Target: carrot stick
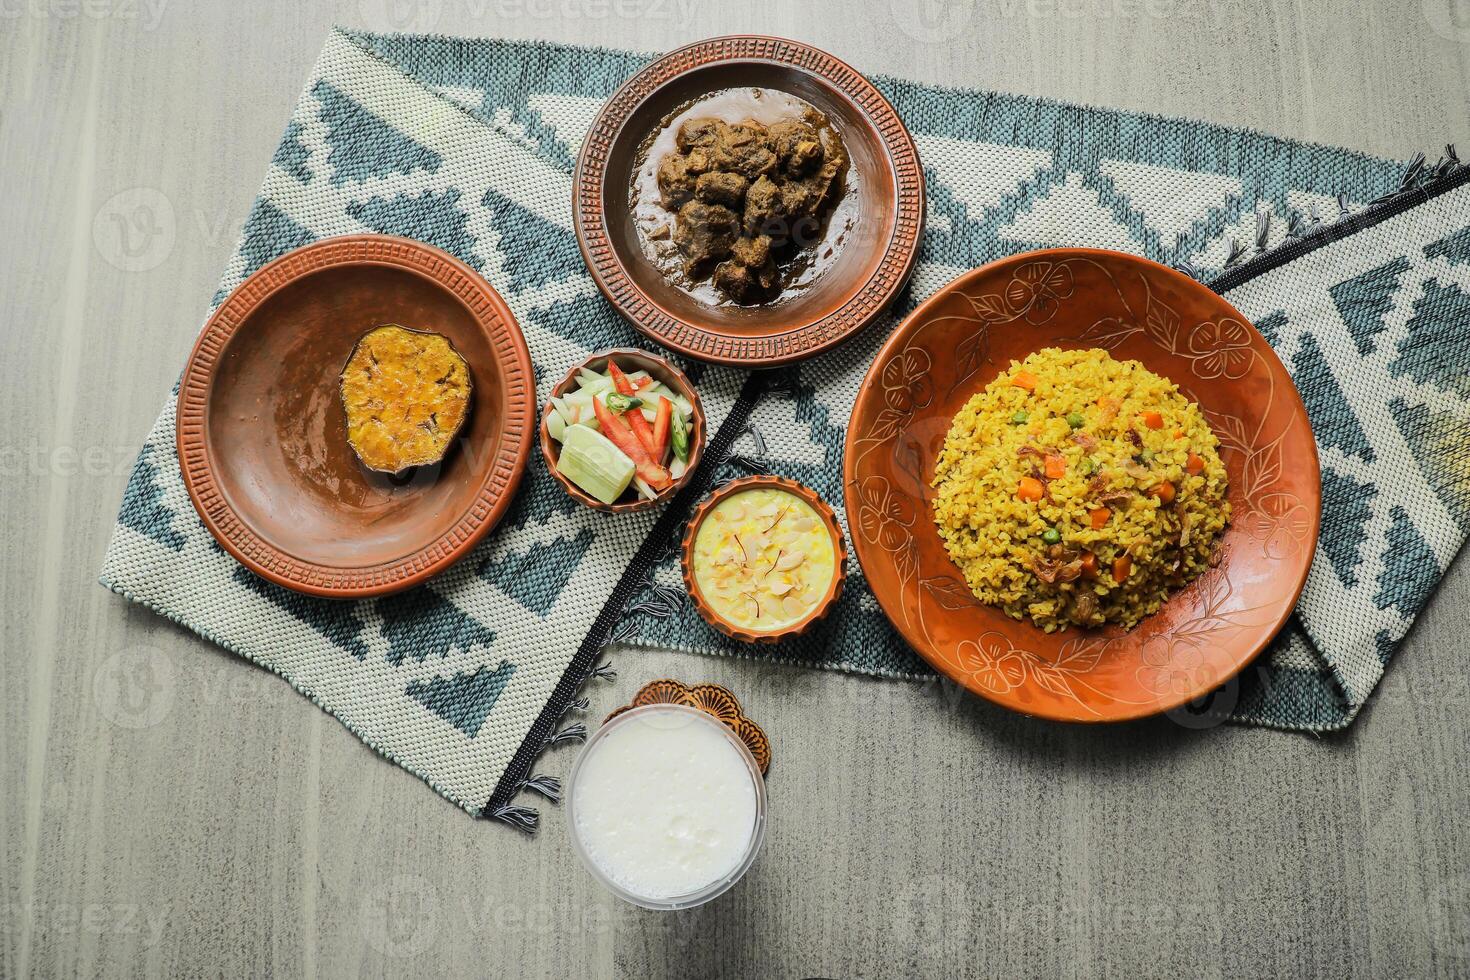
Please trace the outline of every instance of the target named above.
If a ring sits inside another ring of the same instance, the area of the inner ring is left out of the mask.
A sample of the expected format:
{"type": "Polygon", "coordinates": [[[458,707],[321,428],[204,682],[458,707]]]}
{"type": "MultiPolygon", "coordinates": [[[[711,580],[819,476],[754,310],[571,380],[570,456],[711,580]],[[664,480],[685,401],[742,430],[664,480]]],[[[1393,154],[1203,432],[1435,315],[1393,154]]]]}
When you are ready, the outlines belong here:
{"type": "MultiPolygon", "coordinates": [[[[661,490],[671,485],[672,481],[667,471],[652,459],[645,448],[629,429],[598,399],[594,397],[593,404],[597,419],[604,435],[632,460],[639,477],[656,489],[661,490]]],[[[641,419],[636,409],[631,414],[641,419]]]]}
{"type": "Polygon", "coordinates": [[[660,396],[655,421],[653,427],[653,438],[655,450],[652,456],[656,462],[662,463],[669,447],[672,410],[672,404],[667,398],[660,396]]]}
{"type": "MultiPolygon", "coordinates": [[[[656,462],[661,458],[657,452],[652,430],[639,409],[632,409],[625,416],[630,427],[651,458],[656,462]]],[[[609,359],[607,363],[608,370],[618,392],[630,397],[635,395],[635,389],[629,379],[613,360],[609,359]]],[[[594,396],[594,402],[598,401],[594,396]]]]}

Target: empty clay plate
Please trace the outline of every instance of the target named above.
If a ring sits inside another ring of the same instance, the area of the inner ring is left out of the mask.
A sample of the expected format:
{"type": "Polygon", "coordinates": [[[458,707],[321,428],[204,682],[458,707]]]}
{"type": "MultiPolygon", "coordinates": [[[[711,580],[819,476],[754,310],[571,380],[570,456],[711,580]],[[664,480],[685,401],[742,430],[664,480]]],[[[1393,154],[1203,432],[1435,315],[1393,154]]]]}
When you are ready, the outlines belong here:
{"type": "Polygon", "coordinates": [[[1320,469],[1310,423],[1291,378],[1265,339],[1224,299],[1177,271],[1132,255],[1088,249],[1059,249],[1014,256],[962,275],[915,310],[881,349],[860,389],[847,434],[844,477],[847,514],[862,570],[883,611],[914,649],[938,670],[974,692],[1022,713],[1073,721],[1119,721],[1166,711],[1208,694],[1260,654],[1290,615],[1305,583],[1317,542],[1321,503],[1320,469]],[[932,515],[934,467],[956,411],[1013,362],[1044,348],[1105,348],[1115,359],[1139,361],[1200,406],[1217,437],[1228,476],[1232,517],[1220,540],[1219,561],[1131,630],[1072,628],[1051,634],[978,601],[947,552],[932,515]]]}
{"type": "Polygon", "coordinates": [[[500,519],[521,477],[534,431],[535,384],[527,345],[510,311],[495,291],[469,267],[436,248],[402,238],[364,235],[326,239],[289,253],[256,271],[222,304],[201,333],[184,374],[178,399],[177,445],[185,486],[204,523],[223,547],[251,571],[279,585],[319,596],[344,598],[376,595],[407,588],[437,573],[468,552],[500,519]],[[393,477],[370,471],[358,461],[347,441],[338,377],[359,337],[385,323],[444,335],[468,363],[474,389],[469,418],[442,461],[393,477]]]}
{"type": "Polygon", "coordinates": [[[602,292],[637,329],[671,349],[702,360],[747,367],[769,367],[804,359],[841,343],[874,321],[902,289],[915,266],[925,213],[923,173],[913,141],[891,105],[865,77],[835,57],[798,42],[765,36],[732,36],[701,41],[660,58],[630,78],[602,108],[583,145],[574,182],[573,211],[577,236],[587,265],[602,292]],[[706,303],[668,280],[645,254],[632,213],[632,181],[643,142],[675,112],[710,94],[742,87],[772,89],[803,99],[832,121],[850,156],[852,226],[822,272],[805,288],[761,306],[706,303]]]}

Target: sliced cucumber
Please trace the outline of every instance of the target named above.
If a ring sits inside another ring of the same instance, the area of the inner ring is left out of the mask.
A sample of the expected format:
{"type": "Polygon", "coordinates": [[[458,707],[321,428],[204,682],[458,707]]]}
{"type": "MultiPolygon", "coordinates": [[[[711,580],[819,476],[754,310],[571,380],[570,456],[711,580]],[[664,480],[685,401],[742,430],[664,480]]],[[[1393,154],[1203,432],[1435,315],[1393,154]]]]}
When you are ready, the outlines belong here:
{"type": "Polygon", "coordinates": [[[584,369],[578,371],[579,390],[590,394],[594,394],[611,389],[615,386],[610,377],[593,373],[584,369]]]}
{"type": "Polygon", "coordinates": [[[566,424],[561,414],[554,409],[547,417],[546,421],[548,433],[553,439],[559,442],[563,440],[566,424]]]}
{"type": "Polygon", "coordinates": [[[613,504],[626,490],[635,475],[635,464],[607,438],[585,425],[574,425],[565,427],[563,444],[557,466],[559,472],[590,495],[606,504],[613,504]]]}

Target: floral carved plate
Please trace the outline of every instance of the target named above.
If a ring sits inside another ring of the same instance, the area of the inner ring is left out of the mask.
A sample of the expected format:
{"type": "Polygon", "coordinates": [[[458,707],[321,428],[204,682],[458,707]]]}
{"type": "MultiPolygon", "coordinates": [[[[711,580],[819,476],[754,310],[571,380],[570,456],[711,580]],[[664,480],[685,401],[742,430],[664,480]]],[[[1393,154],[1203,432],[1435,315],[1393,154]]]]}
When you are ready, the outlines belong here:
{"type": "Polygon", "coordinates": [[[1319,531],[1321,495],[1317,451],[1305,409],[1286,370],[1261,334],[1224,299],[1180,273],[1139,257],[1091,249],[1059,249],[1013,256],[962,275],[915,310],[884,345],[862,383],[848,430],[844,474],[845,496],[856,552],[868,583],[890,621],[925,660],[964,687],[1018,712],[1061,720],[1092,722],[1131,719],[1169,710],[1205,695],[1237,673],[1266,646],[1290,615],[1305,583],[1319,531]],[[975,599],[939,537],[932,515],[934,465],[956,410],[1012,362],[1044,347],[1107,349],[1116,358],[1138,360],[1200,405],[1218,438],[1229,477],[1233,517],[1222,538],[1219,563],[1129,632],[1114,627],[1047,634],[975,599]]]}

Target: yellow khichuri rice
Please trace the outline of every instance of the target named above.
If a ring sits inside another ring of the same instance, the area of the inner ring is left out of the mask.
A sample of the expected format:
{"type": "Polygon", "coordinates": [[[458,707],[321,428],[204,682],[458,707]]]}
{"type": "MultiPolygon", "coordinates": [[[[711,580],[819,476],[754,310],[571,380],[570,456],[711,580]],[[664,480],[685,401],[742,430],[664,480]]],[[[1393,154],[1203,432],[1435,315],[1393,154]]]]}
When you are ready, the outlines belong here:
{"type": "Polygon", "coordinates": [[[1199,576],[1215,559],[1217,541],[1230,516],[1226,472],[1218,452],[1219,443],[1198,406],[1180,394],[1176,386],[1133,361],[1116,361],[1105,351],[1046,348],[1013,363],[956,413],[936,466],[934,516],[942,539],[976,597],[1018,619],[1029,617],[1047,633],[1073,625],[1099,626],[1109,621],[1130,628],[1162,605],[1169,594],[1199,576]]]}

